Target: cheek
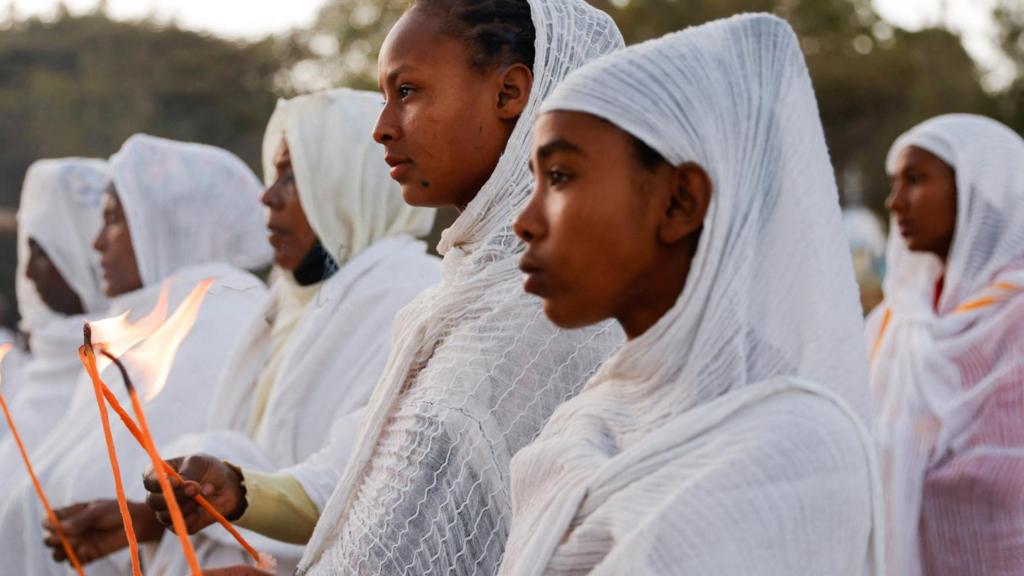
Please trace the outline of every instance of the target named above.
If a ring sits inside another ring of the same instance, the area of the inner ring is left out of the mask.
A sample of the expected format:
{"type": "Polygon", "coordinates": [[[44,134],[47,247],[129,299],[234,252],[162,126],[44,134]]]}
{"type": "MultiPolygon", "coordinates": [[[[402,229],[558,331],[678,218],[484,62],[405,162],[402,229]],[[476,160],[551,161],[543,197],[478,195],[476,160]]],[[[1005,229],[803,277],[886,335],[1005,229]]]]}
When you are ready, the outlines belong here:
{"type": "Polygon", "coordinates": [[[629,287],[634,277],[634,268],[638,260],[643,260],[642,247],[638,245],[638,230],[629,212],[595,202],[589,197],[580,201],[559,203],[551,208],[551,239],[555,265],[562,289],[558,294],[565,299],[565,308],[572,309],[572,314],[588,322],[595,322],[611,316],[622,295],[629,287]]]}

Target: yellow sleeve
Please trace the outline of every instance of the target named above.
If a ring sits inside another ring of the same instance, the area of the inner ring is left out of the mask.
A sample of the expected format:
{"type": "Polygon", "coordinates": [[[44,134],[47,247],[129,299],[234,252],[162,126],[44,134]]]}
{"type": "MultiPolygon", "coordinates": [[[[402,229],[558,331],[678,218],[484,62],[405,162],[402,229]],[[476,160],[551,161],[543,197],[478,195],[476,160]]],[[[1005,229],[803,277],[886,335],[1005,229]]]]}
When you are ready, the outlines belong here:
{"type": "Polygon", "coordinates": [[[320,512],[307,495],[301,484],[292,476],[280,473],[271,474],[242,469],[248,505],[240,519],[234,522],[238,526],[258,533],[273,539],[294,544],[306,544],[311,536],[318,519],[320,512]]]}

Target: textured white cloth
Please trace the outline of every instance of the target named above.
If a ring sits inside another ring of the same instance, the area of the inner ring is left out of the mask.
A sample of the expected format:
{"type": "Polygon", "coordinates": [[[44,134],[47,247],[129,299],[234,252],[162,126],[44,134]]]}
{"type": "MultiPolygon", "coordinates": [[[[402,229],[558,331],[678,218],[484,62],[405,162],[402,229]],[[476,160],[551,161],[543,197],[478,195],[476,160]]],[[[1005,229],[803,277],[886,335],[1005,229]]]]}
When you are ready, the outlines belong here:
{"type": "Polygon", "coordinates": [[[1010,129],[988,118],[960,114],[936,117],[910,130],[895,141],[888,156],[888,170],[893,170],[897,156],[906,146],[917,146],[936,155],[955,170],[957,213],[954,235],[946,266],[931,253],[910,252],[900,234],[890,236],[884,301],[869,319],[866,335],[872,354],[871,382],[876,405],[875,434],[886,498],[887,563],[890,574],[917,576],[921,574],[1004,575],[1024,573],[1024,505],[1019,496],[1024,486],[1024,422],[1021,418],[1020,401],[1024,379],[1024,141],[1010,129]],[[945,278],[936,309],[936,290],[939,277],[945,278]]]}
{"type": "MultiPolygon", "coordinates": [[[[145,404],[147,418],[157,446],[164,447],[181,435],[204,429],[211,389],[240,333],[240,324],[263,299],[266,291],[258,278],[216,260],[236,260],[239,255],[258,255],[263,248],[238,242],[242,239],[265,246],[258,198],[260,187],[254,175],[244,176],[244,167],[237,158],[222,150],[149,138],[132,137],[112,163],[115,182],[134,182],[118,187],[132,235],[140,270],[161,271],[166,277],[145,276],[145,287],[112,299],[111,311],[132,310],[135,319],[154,308],[164,283],[168,285],[171,314],[202,279],[214,279],[192,328],[179,348],[163,392],[145,404]],[[162,242],[153,241],[139,222],[151,222],[156,235],[165,234],[162,242]],[[185,268],[173,269],[172,262],[181,262],[185,268]],[[134,179],[148,173],[152,180],[134,179]],[[176,171],[184,171],[191,176],[181,178],[176,171]],[[122,168],[130,177],[118,177],[122,168]],[[201,257],[212,262],[196,263],[201,257]]],[[[98,498],[113,498],[114,486],[92,387],[86,375],[81,373],[67,414],[38,447],[33,464],[54,507],[98,498]]],[[[0,553],[6,574],[66,574],[66,566],[52,562],[38,535],[43,513],[28,479],[22,475],[0,503],[0,553]]],[[[145,491],[138,480],[151,462],[114,415],[111,420],[126,491],[131,499],[142,500],[145,491]]],[[[124,574],[128,569],[127,554],[122,553],[91,565],[89,574],[124,574]]],[[[131,407],[116,368],[110,365],[101,375],[126,408],[131,407]]],[[[121,355],[141,391],[148,387],[136,364],[133,348],[121,355]]]]}
{"type": "MultiPolygon", "coordinates": [[[[344,248],[331,250],[341,268],[330,278],[318,286],[286,340],[261,418],[253,422],[257,387],[270,356],[271,333],[281,319],[279,293],[297,288],[288,277],[279,280],[265,307],[251,319],[217,386],[209,416],[209,432],[182,440],[172,451],[182,453],[206,452],[251,469],[270,472],[296,466],[325,447],[331,421],[357,421],[386,363],[394,315],[418,294],[440,280],[440,260],[426,254],[425,245],[411,237],[429,233],[435,210],[405,205],[398,185],[388,177],[388,168],[370,134],[382,100],[378,94],[344,89],[281,101],[268,126],[263,159],[269,182],[275,171],[271,161],[285,125],[301,204],[317,234],[335,239],[322,244],[344,248]]],[[[205,568],[241,562],[247,557],[225,530],[213,526],[194,538],[205,568]]],[[[276,556],[279,574],[291,574],[301,555],[302,547],[285,545],[247,532],[246,537],[260,550],[276,556]]],[[[186,572],[177,537],[168,533],[148,573],[176,575],[186,572]]],[[[346,461],[333,458],[328,468],[304,467],[296,476],[304,485],[337,484],[346,461]]],[[[309,496],[322,509],[329,491],[310,488],[309,496]]],[[[331,456],[350,447],[335,444],[331,456]]]]}
{"type": "Polygon", "coordinates": [[[18,216],[18,261],[16,277],[16,289],[22,329],[30,333],[58,315],[43,304],[33,283],[26,276],[29,255],[28,238],[33,238],[43,248],[69,285],[79,297],[86,313],[103,311],[108,304],[101,285],[98,256],[91,246],[101,224],[100,201],[109,177],[107,163],[99,159],[65,158],[41,160],[33,163],[27,171],[21,195],[18,216]]]}
{"type": "Polygon", "coordinates": [[[745,15],[682,31],[600,59],[569,76],[541,108],[582,112],[603,118],[647,143],[673,165],[694,161],[707,171],[714,189],[685,288],[673,307],[650,329],[621,348],[586,385],[582,393],[557,410],[537,440],[513,459],[513,523],[502,574],[671,574],[853,576],[876,574],[880,557],[874,524],[877,483],[871,442],[867,434],[869,399],[862,325],[834,181],[810,79],[795,35],[784,21],[765,15],[745,15]]]}
{"type": "Polygon", "coordinates": [[[510,518],[508,465],[513,454],[534,438],[554,408],[573,394],[621,340],[621,331],[611,323],[576,332],[559,331],[544,316],[538,300],[523,293],[517,263],[522,247],[511,228],[513,217],[526,202],[533,183],[527,165],[534,113],[539,103],[568,72],[597,56],[623,46],[621,37],[611,18],[580,0],[535,0],[530,5],[537,34],[533,84],[529,104],[517,124],[494,173],[444,236],[439,248],[444,253],[442,285],[423,294],[398,315],[389,363],[367,407],[367,415],[346,472],[324,511],[299,569],[315,574],[494,574],[500,561],[510,518]]]}
{"type": "MultiPolygon", "coordinates": [[[[16,348],[4,358],[2,390],[10,406],[23,441],[30,452],[50,427],[63,414],[73,390],[71,386],[81,366],[75,353],[81,341],[77,328],[69,335],[66,327],[76,324],[81,327],[85,317],[68,319],[48,308],[41,299],[35,285],[26,275],[29,256],[28,239],[33,238],[44,250],[70,287],[78,294],[86,313],[102,311],[108,305],[100,284],[98,257],[90,246],[100,226],[100,199],[108,177],[106,162],[94,159],[66,158],[36,161],[27,172],[22,191],[18,215],[18,261],[15,281],[22,329],[31,334],[31,352],[16,348]]],[[[0,470],[16,470],[22,467],[16,445],[3,426],[0,431],[0,470]]],[[[8,474],[0,479],[0,487],[4,486],[16,474],[8,474]]]]}
{"type": "Polygon", "coordinates": [[[110,160],[113,182],[126,214],[131,214],[128,224],[143,284],[147,286],[157,284],[175,271],[190,265],[219,261],[247,270],[257,269],[270,262],[272,251],[265,239],[264,212],[257,199],[261,187],[254,174],[238,157],[223,149],[202,144],[178,142],[141,134],[129,138],[110,160]]]}

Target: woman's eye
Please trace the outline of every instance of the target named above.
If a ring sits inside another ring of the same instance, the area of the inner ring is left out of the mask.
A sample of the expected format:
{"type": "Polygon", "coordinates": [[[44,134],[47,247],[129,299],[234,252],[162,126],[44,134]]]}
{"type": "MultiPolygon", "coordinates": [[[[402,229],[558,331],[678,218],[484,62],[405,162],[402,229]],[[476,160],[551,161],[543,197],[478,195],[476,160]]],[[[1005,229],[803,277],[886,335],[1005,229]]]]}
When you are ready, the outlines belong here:
{"type": "Polygon", "coordinates": [[[547,172],[549,181],[551,185],[558,185],[563,184],[571,180],[571,175],[564,171],[557,169],[552,169],[547,172]]]}
{"type": "Polygon", "coordinates": [[[413,92],[413,88],[405,83],[398,88],[397,92],[400,98],[404,99],[413,92]]]}

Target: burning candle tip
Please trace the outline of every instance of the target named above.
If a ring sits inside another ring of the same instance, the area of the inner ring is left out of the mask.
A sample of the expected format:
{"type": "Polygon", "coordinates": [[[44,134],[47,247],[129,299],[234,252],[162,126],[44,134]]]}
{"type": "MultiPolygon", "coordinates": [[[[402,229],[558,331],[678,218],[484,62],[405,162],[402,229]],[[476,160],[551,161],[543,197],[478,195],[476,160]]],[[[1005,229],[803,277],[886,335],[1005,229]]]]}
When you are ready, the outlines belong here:
{"type": "Polygon", "coordinates": [[[92,347],[92,330],[90,325],[87,321],[83,326],[84,344],[87,346],[92,347]]]}

